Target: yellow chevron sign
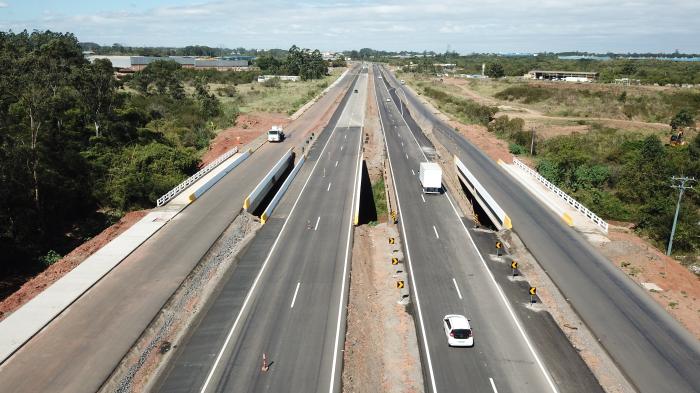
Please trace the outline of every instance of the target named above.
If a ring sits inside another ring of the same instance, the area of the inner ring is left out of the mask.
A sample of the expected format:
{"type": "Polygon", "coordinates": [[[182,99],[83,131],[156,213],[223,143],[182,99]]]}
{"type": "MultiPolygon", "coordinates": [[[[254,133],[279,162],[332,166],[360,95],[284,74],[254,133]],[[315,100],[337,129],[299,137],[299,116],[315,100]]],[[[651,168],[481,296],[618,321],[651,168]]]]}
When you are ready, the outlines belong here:
{"type": "Polygon", "coordinates": [[[392,265],[397,265],[399,263],[399,259],[395,257],[393,257],[392,260],[392,265]]]}
{"type": "Polygon", "coordinates": [[[403,280],[400,280],[396,282],[396,287],[399,289],[403,289],[405,285],[403,280]]]}

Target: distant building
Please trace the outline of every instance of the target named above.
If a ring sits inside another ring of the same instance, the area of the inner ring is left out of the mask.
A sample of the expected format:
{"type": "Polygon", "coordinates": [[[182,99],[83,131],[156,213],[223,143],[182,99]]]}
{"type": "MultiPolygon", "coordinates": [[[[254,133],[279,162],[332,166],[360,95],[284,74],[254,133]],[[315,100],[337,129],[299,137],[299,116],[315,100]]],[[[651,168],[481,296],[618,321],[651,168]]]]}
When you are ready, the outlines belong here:
{"type": "Polygon", "coordinates": [[[213,58],[205,58],[205,59],[188,56],[150,57],[152,56],[130,56],[131,68],[135,71],[143,70],[148,64],[159,60],[174,61],[181,65],[183,68],[206,69],[216,69],[221,71],[234,70],[247,70],[249,66],[248,60],[229,60],[213,58]]]}
{"type": "Polygon", "coordinates": [[[300,76],[277,75],[259,75],[257,81],[257,82],[261,83],[266,81],[267,80],[275,78],[281,79],[279,80],[283,81],[300,81],[300,76]]]}
{"type": "Polygon", "coordinates": [[[554,71],[532,70],[523,77],[527,79],[542,80],[559,80],[573,82],[592,82],[597,80],[599,74],[595,72],[560,71],[554,71]]]}

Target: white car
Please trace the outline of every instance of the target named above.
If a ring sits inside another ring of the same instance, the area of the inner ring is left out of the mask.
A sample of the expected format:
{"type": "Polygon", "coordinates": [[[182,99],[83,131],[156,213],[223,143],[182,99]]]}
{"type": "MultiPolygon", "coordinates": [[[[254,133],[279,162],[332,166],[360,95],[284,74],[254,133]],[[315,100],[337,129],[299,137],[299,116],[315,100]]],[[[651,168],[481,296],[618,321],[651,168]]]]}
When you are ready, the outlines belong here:
{"type": "Polygon", "coordinates": [[[468,320],[465,316],[453,314],[448,314],[443,319],[443,325],[448,342],[448,345],[452,347],[472,347],[474,343],[473,333],[468,320]]]}
{"type": "Polygon", "coordinates": [[[392,99],[388,98],[387,97],[386,102],[391,102],[391,100],[392,99]]]}

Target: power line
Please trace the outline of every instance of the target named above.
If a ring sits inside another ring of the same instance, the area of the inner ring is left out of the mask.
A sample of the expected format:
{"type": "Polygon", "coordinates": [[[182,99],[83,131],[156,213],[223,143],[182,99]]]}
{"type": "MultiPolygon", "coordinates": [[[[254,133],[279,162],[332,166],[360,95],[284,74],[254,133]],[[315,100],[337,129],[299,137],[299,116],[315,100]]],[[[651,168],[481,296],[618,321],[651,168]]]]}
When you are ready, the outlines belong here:
{"type": "Polygon", "coordinates": [[[666,255],[670,256],[672,251],[673,240],[677,223],[677,221],[680,209],[680,204],[684,193],[686,189],[693,189],[693,186],[689,185],[691,183],[696,182],[696,179],[687,177],[686,176],[678,177],[673,176],[671,180],[674,183],[670,186],[673,188],[679,189],[679,195],[676,208],[670,237],[667,250],[666,255]]]}

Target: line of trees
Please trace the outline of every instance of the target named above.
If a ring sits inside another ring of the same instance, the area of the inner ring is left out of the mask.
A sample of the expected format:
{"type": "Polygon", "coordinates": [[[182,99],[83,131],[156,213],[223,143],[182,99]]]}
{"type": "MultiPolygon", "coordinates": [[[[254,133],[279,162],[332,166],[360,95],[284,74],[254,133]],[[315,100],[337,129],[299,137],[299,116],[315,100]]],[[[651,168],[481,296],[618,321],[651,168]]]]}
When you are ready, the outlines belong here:
{"type": "Polygon", "coordinates": [[[283,75],[295,75],[300,76],[302,80],[319,79],[326,75],[328,64],[324,60],[319,50],[301,49],[294,44],[289,50],[285,57],[281,58],[273,55],[266,55],[258,57],[255,62],[264,74],[283,75]]]}
{"type": "Polygon", "coordinates": [[[157,198],[198,169],[200,152],[208,146],[214,128],[230,125],[236,119],[223,114],[217,98],[206,87],[206,74],[199,76],[184,72],[177,63],[166,61],[154,62],[127,83],[137,92],[129,94],[115,77],[109,60],[86,61],[75,36],[68,33],[25,32],[0,32],[0,217],[0,254],[3,260],[0,270],[0,280],[11,275],[25,275],[37,272],[120,217],[125,211],[152,207],[157,198]],[[187,94],[182,83],[189,79],[195,88],[193,94],[187,94]]]}

